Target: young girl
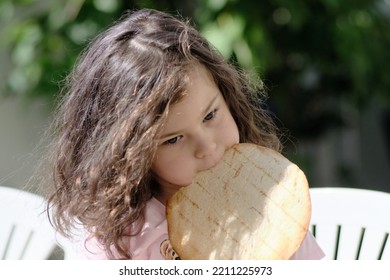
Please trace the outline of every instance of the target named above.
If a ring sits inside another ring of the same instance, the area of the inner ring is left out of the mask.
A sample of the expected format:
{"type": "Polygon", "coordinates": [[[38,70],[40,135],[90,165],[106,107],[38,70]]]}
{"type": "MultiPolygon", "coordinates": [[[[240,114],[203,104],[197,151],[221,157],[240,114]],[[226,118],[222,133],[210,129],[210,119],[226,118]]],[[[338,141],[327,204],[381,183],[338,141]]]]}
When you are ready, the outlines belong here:
{"type": "MultiPolygon", "coordinates": [[[[83,53],[68,79],[65,97],[60,105],[55,126],[56,139],[53,152],[55,190],[49,200],[55,226],[64,234],[69,234],[75,224],[80,223],[88,233],[82,245],[85,258],[132,259],[163,259],[166,251],[167,227],[165,216],[165,202],[181,187],[189,185],[196,174],[217,164],[227,149],[240,142],[250,142],[280,151],[281,146],[271,119],[261,105],[258,87],[249,83],[241,72],[226,62],[216,50],[188,23],[165,13],[145,9],[128,14],[96,38],[83,53]]],[[[322,258],[322,252],[309,233],[302,245],[293,258],[308,259],[322,258]]]]}

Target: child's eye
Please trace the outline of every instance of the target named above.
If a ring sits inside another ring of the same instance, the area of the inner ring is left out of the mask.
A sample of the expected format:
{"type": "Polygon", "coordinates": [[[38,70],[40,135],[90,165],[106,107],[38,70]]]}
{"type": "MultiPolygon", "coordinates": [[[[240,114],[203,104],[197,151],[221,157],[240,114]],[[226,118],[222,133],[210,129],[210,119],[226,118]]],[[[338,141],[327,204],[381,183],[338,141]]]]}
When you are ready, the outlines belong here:
{"type": "Polygon", "coordinates": [[[183,137],[181,136],[178,136],[174,137],[165,141],[164,144],[170,145],[175,144],[183,137]]]}
{"type": "Polygon", "coordinates": [[[204,121],[208,121],[213,119],[215,116],[217,112],[217,109],[215,109],[209,113],[204,117],[204,121]]]}

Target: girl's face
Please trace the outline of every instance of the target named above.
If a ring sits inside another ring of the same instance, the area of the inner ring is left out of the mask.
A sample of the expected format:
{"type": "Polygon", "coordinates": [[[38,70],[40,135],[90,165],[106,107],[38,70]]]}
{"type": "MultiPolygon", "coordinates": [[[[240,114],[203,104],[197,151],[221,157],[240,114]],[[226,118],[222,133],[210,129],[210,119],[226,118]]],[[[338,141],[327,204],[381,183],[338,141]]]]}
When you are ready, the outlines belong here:
{"type": "Polygon", "coordinates": [[[162,131],[159,145],[156,156],[153,163],[152,170],[157,181],[160,187],[160,192],[157,196],[160,200],[164,201],[176,192],[179,188],[190,185],[196,173],[214,167],[222,158],[225,151],[235,144],[239,143],[239,133],[235,122],[221,93],[210,75],[203,66],[197,65],[189,72],[189,82],[186,93],[180,102],[171,106],[167,119],[162,131]]]}

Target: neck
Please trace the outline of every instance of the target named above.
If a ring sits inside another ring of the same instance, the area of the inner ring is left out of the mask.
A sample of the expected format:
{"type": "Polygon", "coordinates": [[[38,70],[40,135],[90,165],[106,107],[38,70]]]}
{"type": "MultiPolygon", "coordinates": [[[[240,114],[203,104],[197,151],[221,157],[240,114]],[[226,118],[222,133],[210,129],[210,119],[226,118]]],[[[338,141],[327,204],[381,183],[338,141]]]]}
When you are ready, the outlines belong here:
{"type": "Polygon", "coordinates": [[[169,183],[167,184],[164,182],[160,182],[160,186],[156,192],[155,191],[154,197],[158,200],[164,205],[168,202],[169,198],[175,194],[181,187],[170,184],[169,183]]]}
{"type": "Polygon", "coordinates": [[[154,197],[159,201],[165,206],[166,206],[168,200],[171,196],[170,194],[170,196],[162,192],[158,192],[160,193],[155,193],[154,197]]]}

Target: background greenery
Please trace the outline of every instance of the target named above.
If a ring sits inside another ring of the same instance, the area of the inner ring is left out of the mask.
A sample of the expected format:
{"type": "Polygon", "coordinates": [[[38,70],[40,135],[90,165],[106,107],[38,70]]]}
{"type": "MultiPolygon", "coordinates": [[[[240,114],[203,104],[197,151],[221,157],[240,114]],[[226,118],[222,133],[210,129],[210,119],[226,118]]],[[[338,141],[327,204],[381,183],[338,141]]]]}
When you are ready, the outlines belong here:
{"type": "Polygon", "coordinates": [[[44,97],[51,103],[59,90],[59,84],[70,70],[77,56],[89,40],[119,17],[125,10],[144,7],[154,8],[174,13],[178,12],[191,19],[201,31],[221,52],[227,58],[233,60],[242,67],[254,72],[262,78],[269,90],[269,107],[278,118],[279,124],[287,129],[292,139],[317,139],[331,129],[349,126],[352,112],[364,110],[374,99],[383,104],[383,129],[389,134],[390,91],[390,0],[366,0],[362,1],[342,0],[293,0],[243,1],[233,0],[150,0],[146,1],[106,0],[1,0],[0,5],[0,42],[1,64],[8,70],[0,73],[0,94],[7,97],[22,96],[26,99],[44,97]]]}

